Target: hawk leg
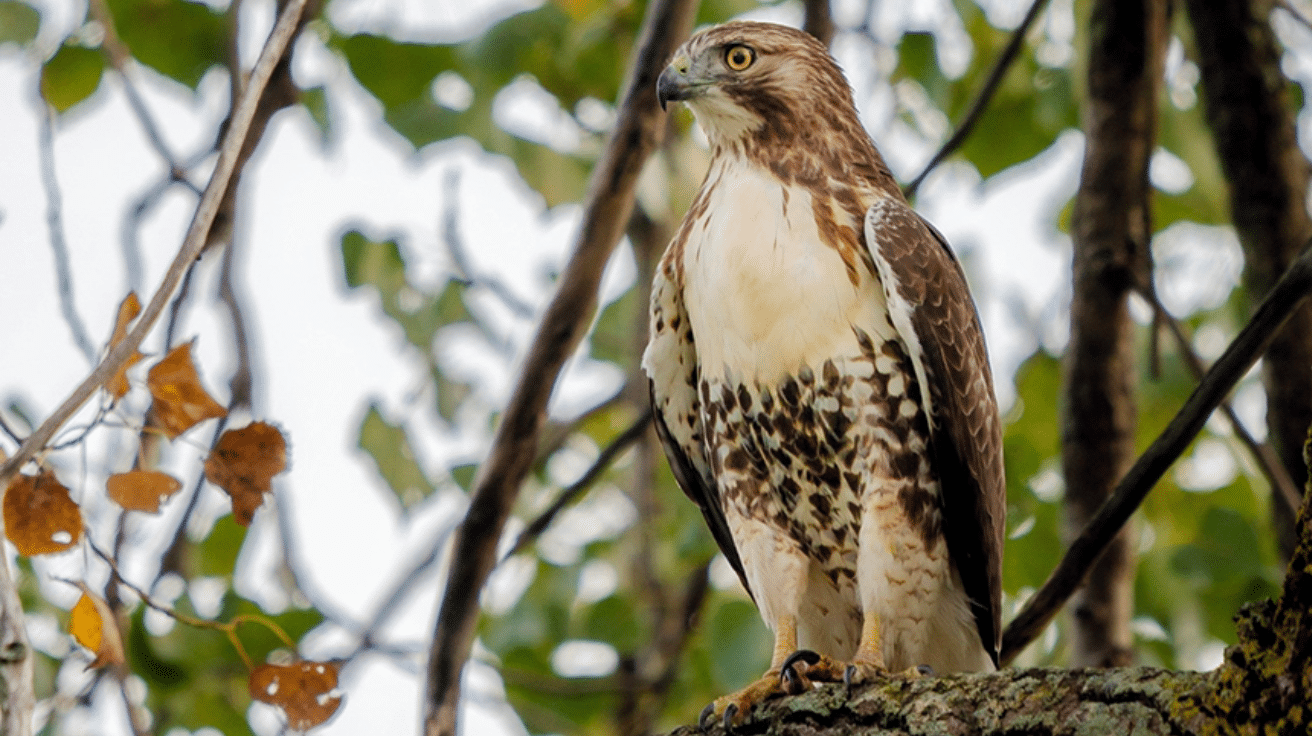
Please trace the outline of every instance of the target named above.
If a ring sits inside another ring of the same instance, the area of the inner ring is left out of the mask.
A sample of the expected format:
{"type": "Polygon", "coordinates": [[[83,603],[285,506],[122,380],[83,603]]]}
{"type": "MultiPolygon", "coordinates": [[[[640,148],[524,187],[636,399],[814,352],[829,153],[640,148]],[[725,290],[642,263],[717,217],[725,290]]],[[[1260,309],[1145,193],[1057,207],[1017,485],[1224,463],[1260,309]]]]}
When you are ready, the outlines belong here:
{"type": "Polygon", "coordinates": [[[797,623],[795,615],[781,616],[777,624],[771,666],[760,678],[739,691],[717,698],[704,709],[699,720],[699,726],[704,730],[718,718],[727,732],[745,721],[753,705],[786,693],[780,671],[784,662],[797,647],[797,623]]]}
{"type": "MultiPolygon", "coordinates": [[[[851,662],[842,662],[810,650],[799,650],[794,652],[780,665],[781,679],[785,691],[789,694],[801,694],[811,689],[818,682],[842,683],[849,689],[854,685],[889,675],[883,657],[881,628],[878,614],[868,614],[864,618],[859,647],[851,662]]],[[[907,669],[898,675],[908,679],[916,679],[933,674],[929,667],[923,665],[907,669]]]]}

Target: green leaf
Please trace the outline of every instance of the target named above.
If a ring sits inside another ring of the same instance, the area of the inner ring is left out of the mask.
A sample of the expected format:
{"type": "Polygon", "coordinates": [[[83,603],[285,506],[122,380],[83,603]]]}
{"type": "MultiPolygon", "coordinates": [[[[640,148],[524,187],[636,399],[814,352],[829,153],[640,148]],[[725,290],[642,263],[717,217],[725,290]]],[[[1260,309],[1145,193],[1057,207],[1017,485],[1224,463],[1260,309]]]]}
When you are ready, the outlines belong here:
{"type": "Polygon", "coordinates": [[[345,275],[348,286],[355,288],[368,284],[373,285],[386,297],[394,295],[405,283],[405,264],[396,241],[375,242],[357,231],[350,231],[343,235],[341,242],[345,275]]]}
{"type": "Polygon", "coordinates": [[[234,516],[230,514],[217,520],[207,537],[195,547],[191,555],[193,576],[222,576],[231,577],[245,539],[246,529],[237,523],[234,516]]]}
{"type": "Polygon", "coordinates": [[[641,645],[640,637],[644,633],[632,600],[618,595],[612,595],[598,602],[588,610],[582,627],[581,638],[607,642],[611,644],[622,654],[634,652],[641,645]]]}
{"type": "Polygon", "coordinates": [[[326,87],[319,86],[301,90],[300,101],[313,120],[320,133],[320,143],[326,146],[330,141],[332,132],[326,92],[326,87]]]}
{"type": "Polygon", "coordinates": [[[202,76],[213,66],[225,64],[227,52],[227,21],[223,13],[214,10],[203,4],[184,0],[107,0],[120,38],[138,61],[195,90],[202,76]]]}
{"type": "Polygon", "coordinates": [[[372,404],[363,421],[359,433],[358,446],[369,454],[374,461],[379,473],[401,502],[403,509],[408,510],[433,493],[435,488],[418,464],[411,444],[404,428],[387,422],[381,414],[377,404],[372,404]]]}
{"type": "Polygon", "coordinates": [[[359,34],[345,37],[337,36],[330,41],[331,45],[343,54],[352,73],[359,82],[387,108],[423,98],[429,98],[432,83],[438,74],[455,66],[455,50],[453,46],[398,42],[387,37],[368,34],[359,34]]]}
{"type": "Polygon", "coordinates": [[[0,0],[0,48],[9,43],[22,47],[34,40],[39,30],[40,22],[40,13],[36,9],[25,3],[14,0],[0,0]]]}
{"type": "Polygon", "coordinates": [[[100,51],[80,46],[65,45],[42,67],[40,87],[43,98],[58,112],[63,113],[92,95],[99,87],[105,66],[105,61],[100,51]]]}
{"type": "Polygon", "coordinates": [[[715,610],[707,625],[708,639],[716,649],[712,653],[712,669],[716,683],[727,692],[734,691],[758,679],[768,667],[773,640],[752,603],[741,600],[730,600],[715,610]]]}

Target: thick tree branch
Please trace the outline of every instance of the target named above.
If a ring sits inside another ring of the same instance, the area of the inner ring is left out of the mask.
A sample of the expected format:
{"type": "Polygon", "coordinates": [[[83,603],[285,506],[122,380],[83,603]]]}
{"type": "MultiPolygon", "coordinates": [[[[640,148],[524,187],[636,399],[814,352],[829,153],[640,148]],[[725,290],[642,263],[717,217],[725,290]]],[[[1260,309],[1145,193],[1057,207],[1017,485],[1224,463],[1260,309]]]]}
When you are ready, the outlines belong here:
{"type": "Polygon", "coordinates": [[[804,0],[804,19],[802,29],[816,38],[828,47],[831,43],[835,32],[835,26],[831,14],[830,0],[804,0]]]}
{"type": "Polygon", "coordinates": [[[97,367],[43,423],[27,438],[14,455],[0,467],[0,487],[5,487],[22,466],[43,450],[55,434],[109,378],[115,374],[127,359],[140,345],[159,317],[182,276],[204,247],[222,195],[233,176],[264,88],[295,34],[306,0],[291,0],[282,12],[251,74],[244,93],[237,103],[213,173],[201,199],[182,245],[157,289],[135,324],[122,341],[113,347],[97,367]]]}
{"type": "MultiPolygon", "coordinates": [[[[1312,524],[1312,494],[1306,494],[1298,525],[1299,543],[1287,571],[1280,600],[1247,605],[1236,616],[1237,643],[1228,649],[1222,665],[1209,672],[1170,672],[1149,668],[1004,670],[998,673],[909,680],[899,675],[861,685],[848,692],[840,685],[826,685],[804,696],[778,698],[754,709],[747,722],[733,732],[737,736],[768,733],[773,735],[838,736],[880,734],[952,736],[986,736],[1106,734],[1306,734],[1312,724],[1312,524]]],[[[671,736],[722,735],[718,725],[705,732],[690,726],[678,729],[671,736]]],[[[1312,268],[1304,258],[1300,277],[1305,287],[1312,286],[1312,268]]],[[[1312,441],[1304,451],[1312,456],[1312,441]]]]}
{"type": "Polygon", "coordinates": [[[615,130],[592,179],[579,240],[531,346],[517,386],[499,425],[488,458],[480,469],[469,511],[456,536],[453,560],[433,638],[427,673],[425,727],[427,736],[455,736],[461,674],[471,648],[477,619],[479,593],[495,564],[497,544],[519,487],[531,466],[551,391],[563,366],[580,341],[595,309],[598,285],[603,270],[628,221],[633,206],[638,173],[663,134],[665,117],[655,101],[655,80],[677,44],[690,33],[696,4],[691,0],[659,0],[649,5],[615,130]]]}
{"type": "MultiPolygon", "coordinates": [[[[1071,535],[1078,533],[1099,508],[1133,460],[1137,418],[1135,325],[1129,314],[1128,297],[1135,288],[1150,283],[1151,195],[1148,173],[1155,137],[1157,101],[1166,47],[1166,5],[1154,0],[1099,0],[1093,3],[1089,22],[1088,97],[1083,112],[1086,140],[1083,170],[1071,220],[1074,249],[1070,341],[1063,364],[1062,463],[1066,486],[1064,510],[1071,535]]],[[[1123,666],[1131,663],[1134,560],[1130,528],[1120,532],[1094,564],[1073,603],[1073,666],[1123,666]]]]}
{"type": "MultiPolygon", "coordinates": [[[[1312,221],[1306,205],[1312,166],[1299,148],[1289,83],[1281,69],[1282,48],[1269,23],[1274,0],[1237,0],[1219,3],[1203,0],[1186,1],[1198,53],[1207,118],[1227,182],[1233,222],[1245,254],[1245,281],[1250,299],[1259,300],[1297,256],[1312,232],[1312,221]]],[[[1268,439],[1297,485],[1307,477],[1300,458],[1303,439],[1312,417],[1312,304],[1299,309],[1276,337],[1263,362],[1263,380],[1267,394],[1268,439]]],[[[1282,553],[1288,556],[1294,547],[1293,520],[1296,509],[1277,496],[1271,504],[1282,553]]]]}
{"type": "Polygon", "coordinates": [[[0,559],[0,688],[4,688],[0,701],[0,733],[10,736],[31,736],[33,712],[36,702],[33,682],[34,662],[32,650],[27,636],[21,600],[7,559],[0,559]]]}
{"type": "Polygon", "coordinates": [[[1277,331],[1312,292],[1312,248],[1305,248],[1303,253],[1273,287],[1252,318],[1208,372],[1164,431],[1140,457],[1117,485],[1116,490],[1070,547],[1049,578],[1006,629],[1003,638],[1002,661],[1009,662],[1040,633],[1083,580],[1088,570],[1171,464],[1176,460],[1205,424],[1212,412],[1270,345],[1277,331]]]}

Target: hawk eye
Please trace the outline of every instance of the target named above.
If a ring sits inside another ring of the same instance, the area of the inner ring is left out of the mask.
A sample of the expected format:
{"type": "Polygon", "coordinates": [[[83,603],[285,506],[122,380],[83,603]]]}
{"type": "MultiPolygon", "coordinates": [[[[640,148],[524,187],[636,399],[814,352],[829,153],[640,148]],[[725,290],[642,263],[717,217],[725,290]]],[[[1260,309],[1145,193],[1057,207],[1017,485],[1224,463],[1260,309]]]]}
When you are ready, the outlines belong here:
{"type": "Polygon", "coordinates": [[[755,54],[754,50],[747,46],[738,44],[727,47],[725,54],[725,63],[732,71],[742,71],[748,68],[755,61],[755,54]]]}

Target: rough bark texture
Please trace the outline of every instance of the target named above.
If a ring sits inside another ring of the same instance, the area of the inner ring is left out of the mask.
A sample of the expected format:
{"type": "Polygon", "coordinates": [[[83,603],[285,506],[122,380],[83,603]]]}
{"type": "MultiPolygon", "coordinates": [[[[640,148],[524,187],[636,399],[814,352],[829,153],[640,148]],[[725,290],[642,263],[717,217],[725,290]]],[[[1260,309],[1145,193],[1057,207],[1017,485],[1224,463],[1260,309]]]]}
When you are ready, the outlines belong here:
{"type": "MultiPolygon", "coordinates": [[[[1275,0],[1187,0],[1198,51],[1207,116],[1228,182],[1233,221],[1246,256],[1245,280],[1251,303],[1255,306],[1312,237],[1312,224],[1305,202],[1310,176],[1309,163],[1296,144],[1294,108],[1290,106],[1289,86],[1280,66],[1281,49],[1268,22],[1275,0]]],[[[1312,420],[1312,305],[1305,305],[1291,317],[1265,356],[1263,378],[1266,387],[1268,439],[1299,488],[1308,476],[1299,456],[1304,434],[1312,420]]],[[[1278,494],[1271,503],[1283,554],[1288,556],[1293,548],[1293,510],[1278,494]]]]}
{"type": "MultiPolygon", "coordinates": [[[[1312,546],[1312,496],[1306,497],[1298,525],[1299,544],[1289,566],[1280,601],[1246,606],[1237,617],[1238,643],[1227,650],[1224,664],[1209,673],[1173,672],[1149,668],[1084,669],[1019,669],[990,674],[908,680],[898,677],[859,686],[849,693],[840,685],[826,685],[807,695],[781,698],[757,707],[734,736],[758,734],[824,736],[891,734],[979,735],[1150,734],[1229,734],[1283,736],[1308,733],[1312,722],[1312,546]]],[[[724,733],[717,724],[704,732],[694,727],[680,727],[671,736],[724,733]]]]}
{"type": "Polygon", "coordinates": [[[6,560],[0,560],[0,733],[4,736],[29,736],[32,732],[35,697],[33,686],[34,661],[26,632],[21,601],[6,560]]]}
{"type": "Polygon", "coordinates": [[[450,570],[430,647],[425,693],[424,733],[428,736],[456,736],[461,674],[472,648],[479,609],[479,593],[496,563],[496,548],[520,486],[530,469],[546,415],[547,403],[560,372],[586,331],[596,307],[597,291],[603,271],[633,212],[638,175],[650,154],[659,144],[665,128],[665,117],[656,103],[655,80],[675,49],[690,33],[696,10],[696,0],[658,0],[649,5],[612,138],[593,173],[580,232],[574,250],[529,349],[517,385],[498,426],[489,455],[479,470],[468,511],[455,536],[450,570]]]}
{"type": "MultiPolygon", "coordinates": [[[[1066,355],[1064,382],[1063,463],[1066,485],[1065,503],[1069,537],[1079,533],[1105,501],[1133,460],[1136,419],[1134,323],[1127,312],[1130,291],[1149,282],[1151,263],[1148,252],[1151,235],[1148,166],[1154,143],[1157,103],[1165,45],[1166,5],[1154,0],[1100,0],[1094,3],[1090,20],[1088,98],[1083,117],[1087,139],[1082,177],[1074,208],[1074,284],[1071,311],[1071,341],[1066,355]]],[[[1094,566],[1073,601],[1075,666],[1121,666],[1130,664],[1134,560],[1131,541],[1132,527],[1125,527],[1094,566]]]]}

